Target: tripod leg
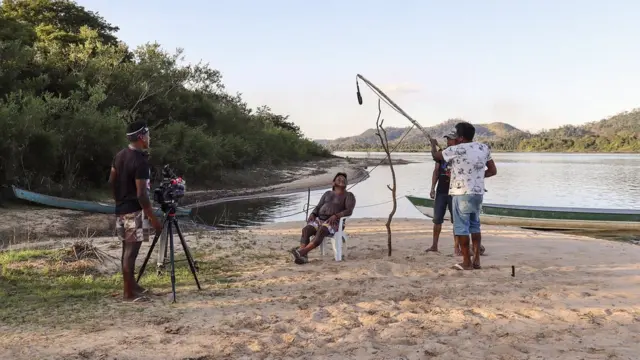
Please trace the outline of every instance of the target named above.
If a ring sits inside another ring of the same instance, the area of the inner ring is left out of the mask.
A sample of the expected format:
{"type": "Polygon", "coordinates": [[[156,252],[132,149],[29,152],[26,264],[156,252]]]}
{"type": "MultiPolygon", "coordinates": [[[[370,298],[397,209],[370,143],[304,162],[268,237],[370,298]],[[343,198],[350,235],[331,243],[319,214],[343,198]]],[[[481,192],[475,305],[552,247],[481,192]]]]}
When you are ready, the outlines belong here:
{"type": "Polygon", "coordinates": [[[169,222],[168,226],[169,248],[170,259],[171,271],[171,279],[173,298],[173,303],[177,302],[176,301],[175,277],[175,273],[174,250],[174,242],[173,233],[171,225],[176,220],[173,220],[169,222]]]}
{"type": "Polygon", "coordinates": [[[164,258],[165,260],[163,261],[166,261],[166,259],[168,256],[168,248],[165,243],[164,252],[164,258]]]}
{"type": "MultiPolygon", "coordinates": [[[[152,242],[149,250],[142,265],[140,269],[137,277],[136,282],[139,282],[145,270],[147,263],[149,260],[152,254],[154,248],[161,234],[156,234],[152,242]]],[[[166,226],[169,224],[165,219],[165,223],[164,226],[166,226]]]]}
{"type": "Polygon", "coordinates": [[[159,272],[163,269],[165,264],[165,260],[167,256],[167,246],[168,238],[167,240],[168,233],[165,228],[163,231],[159,241],[158,255],[157,262],[157,268],[159,272]]]}
{"type": "Polygon", "coordinates": [[[201,287],[198,279],[196,273],[196,268],[195,263],[186,242],[181,232],[178,222],[174,218],[174,222],[176,229],[176,231],[179,237],[189,265],[192,274],[199,290],[201,290],[201,287]]]}
{"type": "MultiPolygon", "coordinates": [[[[195,273],[199,271],[198,265],[196,261],[193,257],[191,253],[187,243],[183,236],[177,220],[176,221],[176,228],[179,236],[189,264],[191,270],[195,277],[195,273]]],[[[198,282],[197,278],[195,282],[198,282]]],[[[197,287],[200,289],[200,286],[197,287]]]]}

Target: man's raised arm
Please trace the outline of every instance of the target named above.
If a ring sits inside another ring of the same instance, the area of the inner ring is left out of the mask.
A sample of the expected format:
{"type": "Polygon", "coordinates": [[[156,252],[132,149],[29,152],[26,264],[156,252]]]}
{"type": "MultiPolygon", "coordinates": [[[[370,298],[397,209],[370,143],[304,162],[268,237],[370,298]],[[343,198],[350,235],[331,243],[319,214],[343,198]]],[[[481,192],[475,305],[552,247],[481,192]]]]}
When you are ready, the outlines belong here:
{"type": "Polygon", "coordinates": [[[442,150],[438,150],[438,143],[436,139],[431,138],[430,142],[431,144],[431,153],[434,161],[439,161],[444,160],[442,152],[442,150]]]}
{"type": "Polygon", "coordinates": [[[486,163],[487,168],[485,171],[484,177],[487,178],[494,176],[497,174],[497,169],[493,158],[486,163]]]}

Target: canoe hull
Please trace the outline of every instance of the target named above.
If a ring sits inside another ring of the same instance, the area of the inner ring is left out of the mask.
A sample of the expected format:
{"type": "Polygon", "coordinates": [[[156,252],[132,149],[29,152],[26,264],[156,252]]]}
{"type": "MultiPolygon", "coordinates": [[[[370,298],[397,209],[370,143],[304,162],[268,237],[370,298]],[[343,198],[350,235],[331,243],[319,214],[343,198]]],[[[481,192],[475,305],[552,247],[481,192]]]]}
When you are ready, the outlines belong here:
{"type": "MultiPolygon", "coordinates": [[[[94,213],[115,214],[115,205],[106,203],[69,199],[45,195],[18,188],[13,185],[13,192],[15,197],[19,199],[47,206],[59,208],[94,213]]],[[[178,216],[188,216],[192,209],[178,208],[177,213],[178,216]]],[[[154,213],[157,215],[162,215],[162,211],[158,208],[154,208],[154,213]]]]}
{"type": "MultiPolygon", "coordinates": [[[[510,226],[556,230],[605,230],[640,231],[640,211],[632,210],[595,209],[558,208],[484,204],[480,218],[481,224],[490,225],[510,226]]],[[[410,202],[422,213],[428,217],[433,217],[433,200],[421,197],[407,196],[410,202]]],[[[448,211],[445,216],[445,221],[451,221],[448,211]]]]}

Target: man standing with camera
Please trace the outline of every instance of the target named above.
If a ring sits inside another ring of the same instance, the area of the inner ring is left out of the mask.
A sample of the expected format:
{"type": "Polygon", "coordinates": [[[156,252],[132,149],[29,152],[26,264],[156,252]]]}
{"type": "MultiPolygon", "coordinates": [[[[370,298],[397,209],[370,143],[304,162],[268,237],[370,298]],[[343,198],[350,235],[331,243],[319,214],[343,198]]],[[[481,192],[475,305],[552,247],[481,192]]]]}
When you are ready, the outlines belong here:
{"type": "Polygon", "coordinates": [[[162,230],[162,224],[154,214],[149,194],[150,186],[150,168],[147,151],[150,143],[149,129],[143,121],[136,121],[128,125],[126,135],[129,141],[129,146],[118,153],[113,160],[109,180],[115,201],[116,229],[119,240],[123,242],[122,263],[122,268],[124,287],[124,299],[128,301],[143,301],[149,299],[142,295],[147,292],[135,280],[134,276],[136,259],[143,241],[148,241],[149,235],[144,228],[144,223],[147,218],[158,233],[162,230]]]}

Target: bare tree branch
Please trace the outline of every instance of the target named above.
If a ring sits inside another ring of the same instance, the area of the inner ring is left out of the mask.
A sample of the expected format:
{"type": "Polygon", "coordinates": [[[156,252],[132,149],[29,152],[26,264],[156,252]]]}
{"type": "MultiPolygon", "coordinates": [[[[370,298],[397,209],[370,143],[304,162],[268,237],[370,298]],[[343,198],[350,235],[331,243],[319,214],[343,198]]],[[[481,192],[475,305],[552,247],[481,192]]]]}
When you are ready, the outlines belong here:
{"type": "Polygon", "coordinates": [[[376,134],[379,138],[387,158],[390,168],[393,182],[391,186],[387,184],[387,188],[392,192],[393,206],[386,223],[388,239],[388,256],[391,256],[392,252],[392,244],[391,223],[397,209],[396,188],[396,177],[394,168],[392,162],[387,133],[383,126],[384,119],[381,119],[381,100],[378,98],[378,116],[376,120],[376,134]]]}

